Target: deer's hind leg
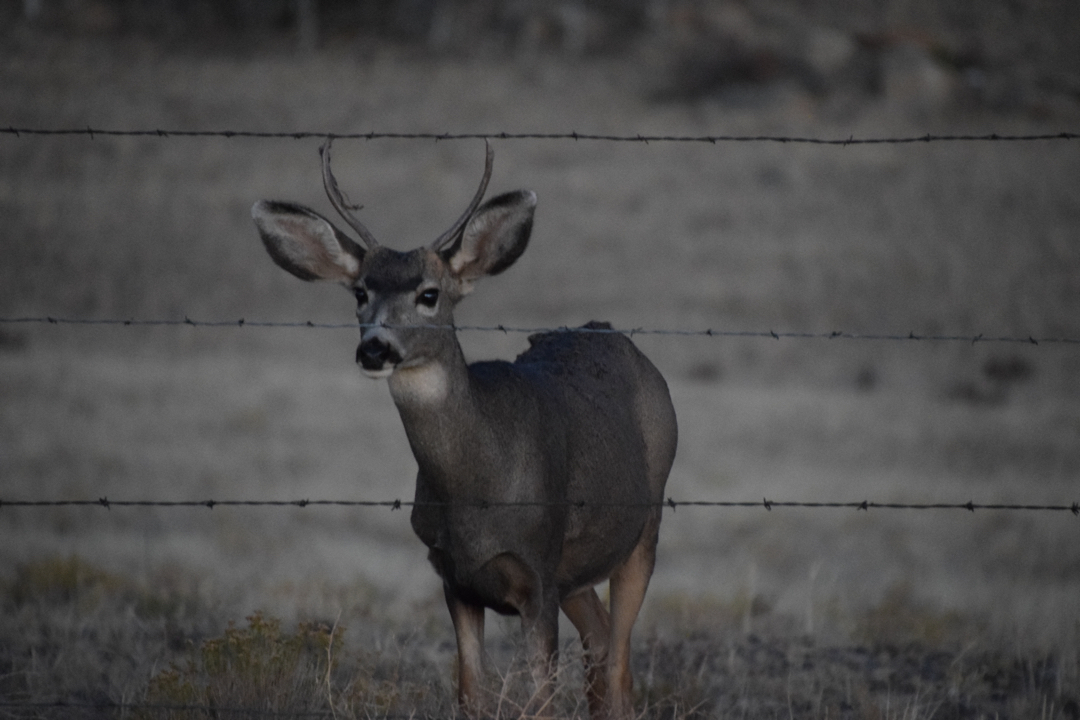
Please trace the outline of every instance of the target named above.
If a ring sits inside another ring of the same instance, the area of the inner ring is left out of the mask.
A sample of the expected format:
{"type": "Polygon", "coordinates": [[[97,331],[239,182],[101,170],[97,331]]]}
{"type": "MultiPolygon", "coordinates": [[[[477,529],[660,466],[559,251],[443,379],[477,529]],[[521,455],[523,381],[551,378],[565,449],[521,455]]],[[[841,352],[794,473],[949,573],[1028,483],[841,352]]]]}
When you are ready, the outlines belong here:
{"type": "Polygon", "coordinates": [[[610,718],[619,720],[634,717],[631,699],[632,681],[629,664],[631,631],[641,608],[655,562],[655,551],[658,534],[658,522],[650,522],[637,545],[627,559],[610,577],[610,645],[607,663],[607,683],[605,705],[610,718]]]}
{"type": "Polygon", "coordinates": [[[603,718],[605,714],[604,706],[607,689],[607,660],[609,652],[610,632],[610,616],[593,587],[589,587],[564,599],[561,606],[563,611],[578,631],[582,640],[586,679],[586,694],[591,718],[603,718]]]}

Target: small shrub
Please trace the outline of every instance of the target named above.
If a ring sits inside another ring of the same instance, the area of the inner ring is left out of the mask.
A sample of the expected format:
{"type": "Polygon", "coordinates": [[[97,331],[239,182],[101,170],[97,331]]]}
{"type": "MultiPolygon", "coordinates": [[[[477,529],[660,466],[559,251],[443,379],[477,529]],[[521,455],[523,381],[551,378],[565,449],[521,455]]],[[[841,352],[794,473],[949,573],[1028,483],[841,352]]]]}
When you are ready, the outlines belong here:
{"type": "Polygon", "coordinates": [[[213,717],[227,707],[276,712],[310,712],[330,709],[329,677],[335,663],[332,651],[340,639],[344,629],[302,622],[294,633],[282,633],[280,620],[255,613],[247,618],[247,628],[237,628],[232,623],[222,636],[205,641],[179,664],[175,663],[151,679],[145,703],[161,707],[165,714],[157,710],[143,717],[164,718],[213,717]]]}

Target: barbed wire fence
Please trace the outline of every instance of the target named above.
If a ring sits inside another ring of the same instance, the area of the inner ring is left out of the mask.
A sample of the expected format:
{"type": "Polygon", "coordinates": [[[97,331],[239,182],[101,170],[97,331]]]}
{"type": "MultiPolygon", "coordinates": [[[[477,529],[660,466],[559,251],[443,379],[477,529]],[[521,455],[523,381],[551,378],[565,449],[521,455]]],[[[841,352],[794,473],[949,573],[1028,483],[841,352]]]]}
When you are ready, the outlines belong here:
{"type": "MultiPolygon", "coordinates": [[[[536,133],[506,132],[429,133],[425,132],[351,132],[224,130],[194,129],[41,128],[8,126],[0,129],[0,135],[13,139],[37,137],[142,137],[162,139],[292,139],[453,141],[472,140],[498,140],[583,141],[629,143],[695,143],[699,144],[744,143],[804,144],[843,147],[865,145],[903,145],[969,142],[1060,142],[1080,139],[1080,133],[1068,132],[1025,134],[931,134],[889,137],[858,137],[834,138],[776,135],[661,135],[564,132],[536,133]]],[[[1021,344],[1035,346],[1080,345],[1080,338],[1064,336],[1004,335],[941,333],[933,334],[843,331],[814,332],[762,330],[570,327],[518,327],[499,324],[494,326],[466,325],[436,325],[408,326],[464,332],[536,333],[553,332],[610,333],[691,337],[894,342],[944,342],[1021,344]]],[[[780,501],[764,498],[760,501],[668,500],[657,505],[672,510],[682,507],[735,508],[795,508],[877,510],[987,510],[1068,512],[1080,516],[1080,503],[1054,504],[983,503],[907,503],[860,501],[780,501]]],[[[117,508],[252,507],[385,507],[394,510],[418,505],[414,502],[399,500],[201,500],[180,501],[88,499],[76,500],[16,500],[0,498],[0,508],[87,507],[117,508]]],[[[301,328],[331,330],[364,328],[364,324],[297,321],[224,320],[198,320],[185,315],[182,319],[156,318],[82,318],[47,316],[0,317],[0,325],[40,325],[142,327],[243,328],[301,328]]],[[[477,503],[478,507],[525,506],[540,503],[477,503]]]]}
{"type": "MultiPolygon", "coordinates": [[[[119,713],[138,712],[154,714],[195,713],[209,718],[232,717],[303,718],[339,718],[343,714],[333,709],[321,710],[275,710],[253,707],[233,707],[210,704],[187,703],[183,704],[138,702],[83,702],[59,700],[55,701],[25,702],[0,701],[0,708],[15,711],[41,712],[49,710],[62,711],[82,711],[86,713],[115,712],[119,713]]],[[[417,714],[395,713],[372,713],[365,710],[363,717],[373,720],[417,720],[417,714]]]]}
{"type": "Polygon", "coordinates": [[[697,143],[701,144],[752,143],[804,144],[840,146],[968,142],[1021,142],[1075,140],[1080,138],[1080,133],[1066,132],[1031,134],[929,134],[915,136],[824,138],[805,136],[759,135],[666,135],[581,133],[577,131],[546,133],[505,132],[441,133],[419,132],[355,132],[351,133],[306,131],[202,130],[166,129],[64,128],[34,128],[9,126],[0,129],[0,133],[17,138],[39,136],[132,137],[181,138],[267,139],[394,140],[422,140],[441,141],[464,140],[562,140],[642,143],[697,143]]]}
{"type": "MultiPolygon", "coordinates": [[[[1056,337],[919,334],[856,333],[837,331],[819,333],[801,332],[654,329],[645,328],[625,329],[595,327],[541,327],[424,325],[381,326],[464,331],[516,333],[568,332],[635,335],[640,334],[789,340],[908,341],[1024,344],[1037,346],[1055,344],[1080,345],[1080,338],[1056,337]]],[[[581,507],[588,506],[628,507],[628,503],[562,502],[509,502],[439,503],[392,500],[297,499],[291,500],[184,500],[180,501],[88,499],[66,500],[13,500],[0,497],[0,508],[94,507],[111,508],[149,508],[282,507],[302,508],[331,506],[400,509],[411,507],[474,507],[482,509],[553,506],[581,507]]],[[[1080,503],[1058,504],[986,503],[965,502],[931,503],[856,501],[791,501],[763,499],[758,501],[676,500],[670,497],[661,503],[633,504],[634,507],[659,507],[673,511],[681,507],[714,508],[778,508],[884,510],[982,510],[1044,512],[1069,512],[1080,517],[1080,503]]],[[[29,324],[142,327],[247,328],[350,330],[375,326],[357,323],[334,323],[230,320],[148,319],[22,317],[0,319],[0,324],[29,324]]]]}
{"type": "MultiPolygon", "coordinates": [[[[828,138],[770,135],[620,135],[571,132],[557,133],[417,133],[383,132],[347,133],[294,131],[146,129],[74,128],[35,128],[9,126],[0,130],[9,140],[36,137],[139,137],[163,139],[238,139],[305,140],[309,139],[450,141],[473,140],[517,140],[638,143],[673,143],[711,145],[726,143],[806,144],[838,147],[987,142],[1069,142],[1080,139],[1080,133],[936,135],[828,138]]],[[[841,341],[1020,344],[1039,347],[1080,345],[1080,338],[1064,336],[1004,335],[945,333],[827,331],[813,332],[762,330],[643,328],[593,328],[488,326],[470,325],[442,326],[429,325],[420,327],[467,332],[535,333],[546,332],[581,332],[690,337],[841,341]]],[[[396,510],[448,504],[401,500],[328,499],[120,500],[101,497],[94,499],[49,500],[0,498],[0,512],[53,508],[140,509],[198,509],[237,508],[304,509],[334,507],[396,510]]],[[[806,501],[771,500],[680,500],[670,497],[659,503],[639,504],[675,512],[681,508],[778,510],[791,509],[876,511],[994,511],[1069,514],[1080,518],[1080,501],[1052,504],[953,502],[806,501]]],[[[88,713],[199,713],[215,717],[337,717],[335,710],[279,711],[250,707],[225,707],[195,704],[4,700],[0,708],[11,713],[79,712],[88,713]]],[[[44,316],[0,317],[0,325],[197,328],[356,330],[358,323],[291,322],[240,319],[148,318],[83,318],[44,316]]],[[[557,505],[582,508],[587,503],[569,501],[557,503],[519,502],[452,503],[456,507],[475,507],[482,510],[557,505]]],[[[412,715],[375,714],[385,720],[412,715]]],[[[628,504],[612,502],[601,505],[623,507],[628,504]]]]}
{"type": "MultiPolygon", "coordinates": [[[[153,716],[159,715],[172,716],[177,713],[186,714],[197,713],[196,717],[218,718],[225,717],[306,718],[340,718],[342,713],[333,709],[319,710],[276,710],[254,707],[233,707],[210,704],[187,703],[183,704],[139,702],[84,702],[57,700],[33,702],[0,701],[0,708],[15,712],[21,710],[33,713],[48,711],[67,712],[80,711],[94,716],[102,712],[116,712],[122,717],[131,712],[148,713],[153,716]]],[[[372,713],[365,710],[363,717],[373,720],[417,720],[417,714],[395,713],[372,713]]]]}
{"type": "Polygon", "coordinates": [[[596,507],[625,508],[658,508],[676,510],[681,507],[725,508],[760,508],[770,511],[776,508],[851,509],[863,511],[876,510],[961,510],[972,512],[983,510],[1070,512],[1080,517],[1080,502],[1056,504],[978,503],[971,501],[963,503],[914,503],[863,501],[789,501],[764,499],[755,501],[677,500],[671,497],[661,502],[646,503],[579,501],[465,501],[445,502],[409,501],[400,499],[386,500],[301,499],[293,500],[216,500],[212,499],[167,501],[157,500],[111,500],[106,497],[95,499],[53,500],[11,500],[0,498],[0,508],[99,507],[108,510],[114,508],[205,508],[211,510],[220,507],[265,507],[274,508],[343,507],[385,508],[393,511],[411,507],[430,508],[470,508],[481,509],[559,507],[575,508],[596,507]]]}
{"type": "Polygon", "coordinates": [[[529,334],[560,332],[594,334],[651,335],[696,337],[816,340],[905,341],[1024,344],[1033,345],[1047,344],[1080,345],[1080,338],[1061,336],[1019,336],[976,334],[919,334],[912,331],[905,333],[868,333],[837,330],[824,332],[749,330],[645,328],[569,327],[519,327],[500,324],[492,326],[472,325],[402,325],[350,323],[333,323],[309,321],[252,321],[242,318],[235,320],[197,320],[186,316],[182,319],[89,318],[41,317],[0,317],[0,324],[21,325],[41,324],[60,325],[141,327],[263,328],[302,328],[332,330],[351,330],[378,327],[397,329],[418,329],[529,334]]]}

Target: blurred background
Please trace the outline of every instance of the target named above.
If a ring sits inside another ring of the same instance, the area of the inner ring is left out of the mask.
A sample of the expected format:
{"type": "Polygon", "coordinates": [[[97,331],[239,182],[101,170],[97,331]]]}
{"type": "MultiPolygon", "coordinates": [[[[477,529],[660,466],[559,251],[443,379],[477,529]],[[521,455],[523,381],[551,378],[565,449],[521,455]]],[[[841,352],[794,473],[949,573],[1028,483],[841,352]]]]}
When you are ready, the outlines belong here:
{"type": "MultiPolygon", "coordinates": [[[[681,445],[667,493],[677,500],[746,500],[1070,503],[1080,500],[1080,345],[1044,340],[1080,338],[1080,154],[1076,140],[950,142],[837,146],[771,142],[674,143],[496,139],[492,193],[525,186],[540,197],[530,249],[508,273],[483,283],[457,310],[458,324],[555,327],[607,319],[620,328],[1041,338],[1044,342],[872,341],[634,335],[668,380],[680,419],[681,445]]],[[[1080,5],[1074,2],[765,0],[508,1],[480,0],[0,0],[0,128],[363,133],[566,133],[886,138],[944,134],[1037,135],[1080,131],[1080,5]]],[[[262,250],[248,213],[258,198],[290,199],[333,215],[321,189],[316,138],[45,135],[2,132],[0,137],[0,500],[411,499],[414,464],[386,387],[360,377],[352,362],[358,331],[350,329],[84,326],[7,322],[33,317],[351,322],[354,300],[341,288],[302,283],[277,269],[262,250]]],[[[861,632],[944,644],[974,637],[1074,653],[1079,644],[1080,524],[1071,513],[680,508],[667,514],[641,633],[680,633],[707,625],[848,640],[861,632]]],[[[355,627],[422,616],[445,643],[451,634],[437,581],[404,513],[381,508],[53,509],[0,507],[0,576],[6,589],[0,646],[38,649],[59,622],[39,595],[64,568],[92,567],[114,579],[104,586],[171,600],[139,621],[167,624],[173,637],[201,637],[258,608],[286,617],[344,618],[355,627]]],[[[379,241],[403,250],[434,239],[470,199],[483,165],[481,140],[339,140],[334,171],[379,241]]],[[[469,359],[511,358],[527,346],[523,333],[460,332],[469,359]]],[[[128,617],[95,600],[78,620],[128,628],[128,617]]]]}

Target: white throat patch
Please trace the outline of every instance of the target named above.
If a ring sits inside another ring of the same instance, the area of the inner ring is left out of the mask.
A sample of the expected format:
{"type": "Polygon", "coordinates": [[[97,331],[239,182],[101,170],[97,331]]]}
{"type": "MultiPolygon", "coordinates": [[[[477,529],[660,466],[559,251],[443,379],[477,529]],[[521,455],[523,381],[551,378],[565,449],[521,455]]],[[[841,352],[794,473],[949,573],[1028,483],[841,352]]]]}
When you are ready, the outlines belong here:
{"type": "Polygon", "coordinates": [[[432,404],[439,403],[446,399],[449,389],[449,377],[446,369],[441,363],[430,362],[411,367],[397,366],[389,381],[391,393],[395,400],[409,403],[432,404]]]}

